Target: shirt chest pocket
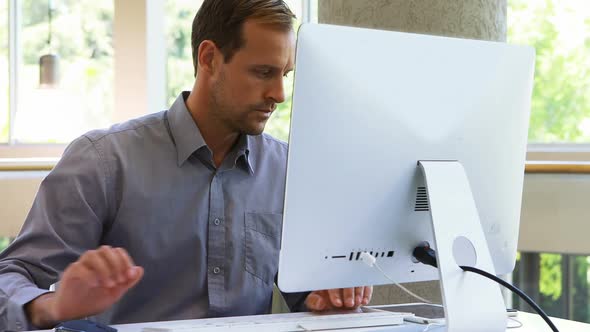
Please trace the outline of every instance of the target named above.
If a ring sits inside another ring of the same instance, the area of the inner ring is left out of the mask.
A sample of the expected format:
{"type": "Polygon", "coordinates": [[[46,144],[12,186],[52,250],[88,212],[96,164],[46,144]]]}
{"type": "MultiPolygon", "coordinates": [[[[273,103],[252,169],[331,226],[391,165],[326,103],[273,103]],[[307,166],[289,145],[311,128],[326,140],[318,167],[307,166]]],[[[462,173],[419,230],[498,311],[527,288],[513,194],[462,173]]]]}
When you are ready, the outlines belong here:
{"type": "Polygon", "coordinates": [[[278,269],[278,265],[281,234],[282,214],[274,213],[258,213],[246,212],[244,229],[245,233],[245,260],[244,265],[246,271],[268,284],[272,284],[278,269]]]}

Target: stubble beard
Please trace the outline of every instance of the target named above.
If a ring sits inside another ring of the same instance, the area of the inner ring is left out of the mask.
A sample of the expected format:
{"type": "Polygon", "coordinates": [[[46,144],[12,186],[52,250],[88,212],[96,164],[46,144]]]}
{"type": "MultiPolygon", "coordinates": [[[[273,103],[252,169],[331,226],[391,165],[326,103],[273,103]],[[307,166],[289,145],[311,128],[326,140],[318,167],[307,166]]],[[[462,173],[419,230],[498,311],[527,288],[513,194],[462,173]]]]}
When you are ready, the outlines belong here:
{"type": "Polygon", "coordinates": [[[256,112],[253,108],[246,111],[238,110],[236,107],[224,102],[227,98],[223,98],[226,93],[225,76],[222,72],[218,81],[214,83],[210,103],[212,114],[216,118],[227,128],[236,133],[255,136],[263,133],[266,124],[266,120],[261,126],[253,125],[249,125],[248,120],[248,115],[252,112],[256,112]]]}

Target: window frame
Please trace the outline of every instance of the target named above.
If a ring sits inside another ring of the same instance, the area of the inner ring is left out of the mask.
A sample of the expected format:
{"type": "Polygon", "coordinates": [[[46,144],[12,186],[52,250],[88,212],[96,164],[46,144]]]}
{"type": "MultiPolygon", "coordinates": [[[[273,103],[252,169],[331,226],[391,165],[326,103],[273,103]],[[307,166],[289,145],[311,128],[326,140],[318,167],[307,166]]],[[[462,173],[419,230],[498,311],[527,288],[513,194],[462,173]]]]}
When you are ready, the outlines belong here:
{"type": "Polygon", "coordinates": [[[545,161],[549,163],[554,162],[561,162],[565,161],[574,163],[579,162],[586,162],[590,161],[590,143],[529,143],[527,146],[527,161],[545,161]]]}
{"type": "MultiPolygon", "coordinates": [[[[19,45],[22,15],[22,6],[19,0],[8,0],[9,16],[8,20],[9,42],[9,114],[8,143],[0,143],[0,159],[7,158],[15,158],[60,157],[67,144],[58,143],[21,143],[15,140],[14,134],[15,120],[17,109],[17,102],[19,87],[18,69],[21,61],[21,49],[19,45]]],[[[527,148],[527,161],[544,161],[548,163],[562,161],[579,162],[590,161],[590,143],[528,143],[527,148]]],[[[305,23],[312,21],[317,13],[312,9],[318,6],[318,0],[301,0],[302,8],[302,14],[301,21],[305,23]]],[[[117,114],[124,113],[115,106],[113,113],[116,119],[117,114]]],[[[166,59],[161,65],[166,67],[166,59]]]]}
{"type": "Polygon", "coordinates": [[[21,35],[22,9],[22,3],[18,0],[8,0],[8,32],[9,36],[8,51],[9,57],[8,61],[9,71],[9,101],[8,138],[7,142],[0,142],[0,163],[3,163],[3,159],[20,158],[34,159],[53,158],[59,158],[69,143],[36,143],[18,142],[15,137],[15,132],[14,132],[16,116],[18,109],[18,97],[20,89],[20,85],[18,69],[22,66],[22,48],[20,44],[21,35]]]}
{"type": "Polygon", "coordinates": [[[9,42],[8,47],[9,59],[8,63],[9,67],[9,117],[8,142],[2,144],[7,145],[14,145],[14,130],[18,88],[18,77],[17,73],[20,63],[20,48],[18,44],[20,33],[21,10],[22,8],[21,3],[17,0],[8,0],[9,17],[8,20],[9,24],[8,28],[9,36],[9,42]]]}

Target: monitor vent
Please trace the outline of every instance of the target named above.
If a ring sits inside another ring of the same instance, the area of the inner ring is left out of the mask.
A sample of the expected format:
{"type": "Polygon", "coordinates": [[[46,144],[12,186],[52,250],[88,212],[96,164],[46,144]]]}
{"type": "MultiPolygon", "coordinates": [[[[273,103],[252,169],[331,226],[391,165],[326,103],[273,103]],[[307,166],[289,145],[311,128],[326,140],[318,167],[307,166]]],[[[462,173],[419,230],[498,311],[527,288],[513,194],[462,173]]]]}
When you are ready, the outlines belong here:
{"type": "Polygon", "coordinates": [[[416,198],[415,207],[415,211],[429,211],[429,205],[426,187],[417,187],[416,198]]]}

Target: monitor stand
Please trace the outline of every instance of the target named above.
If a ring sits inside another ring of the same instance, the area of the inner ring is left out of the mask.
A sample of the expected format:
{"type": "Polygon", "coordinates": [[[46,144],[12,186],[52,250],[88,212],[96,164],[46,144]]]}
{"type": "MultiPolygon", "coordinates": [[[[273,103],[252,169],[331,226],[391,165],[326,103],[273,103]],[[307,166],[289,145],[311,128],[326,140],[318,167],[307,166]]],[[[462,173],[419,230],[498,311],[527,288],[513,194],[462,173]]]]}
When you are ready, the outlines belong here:
{"type": "Polygon", "coordinates": [[[499,286],[492,281],[476,274],[463,271],[458,265],[470,265],[494,274],[495,270],[470,187],[464,168],[458,161],[417,161],[424,176],[430,208],[438,266],[441,290],[448,332],[478,331],[483,332],[505,332],[507,322],[505,305],[499,286]]]}

